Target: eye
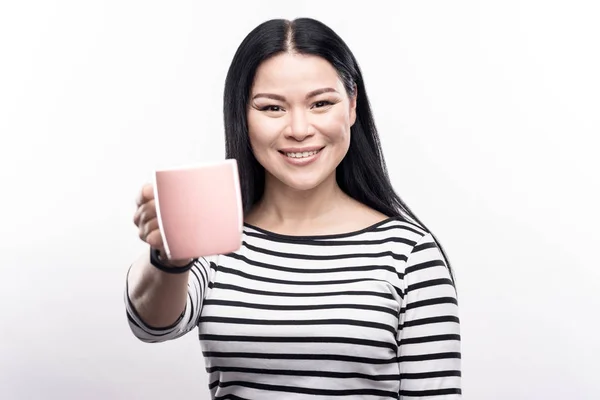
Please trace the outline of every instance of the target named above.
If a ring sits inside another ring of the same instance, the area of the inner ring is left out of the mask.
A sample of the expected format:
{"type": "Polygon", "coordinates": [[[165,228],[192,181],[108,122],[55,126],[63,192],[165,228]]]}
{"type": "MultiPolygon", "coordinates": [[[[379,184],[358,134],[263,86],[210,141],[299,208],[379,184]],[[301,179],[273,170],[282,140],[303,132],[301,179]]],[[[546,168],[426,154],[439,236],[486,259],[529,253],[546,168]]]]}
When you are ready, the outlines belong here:
{"type": "Polygon", "coordinates": [[[321,108],[329,106],[335,104],[331,102],[326,100],[323,100],[321,101],[316,102],[313,104],[313,108],[321,108]]]}
{"type": "Polygon", "coordinates": [[[276,112],[283,111],[282,107],[275,105],[266,105],[268,106],[261,107],[260,110],[261,111],[276,112]]]}

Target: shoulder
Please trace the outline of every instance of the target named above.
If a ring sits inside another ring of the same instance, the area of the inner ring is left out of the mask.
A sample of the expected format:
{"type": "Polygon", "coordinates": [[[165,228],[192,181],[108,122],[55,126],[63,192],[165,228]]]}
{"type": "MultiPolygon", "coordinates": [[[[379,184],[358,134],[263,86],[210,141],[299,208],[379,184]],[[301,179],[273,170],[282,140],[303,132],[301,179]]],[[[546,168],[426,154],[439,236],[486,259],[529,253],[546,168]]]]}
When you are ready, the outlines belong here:
{"type": "Polygon", "coordinates": [[[410,252],[413,248],[427,236],[431,233],[421,226],[401,216],[395,216],[393,217],[386,217],[371,225],[367,230],[378,236],[382,239],[386,238],[390,241],[404,244],[403,249],[403,253],[410,252]]]}
{"type": "Polygon", "coordinates": [[[371,233],[371,238],[380,242],[386,246],[385,250],[393,253],[395,259],[402,262],[397,264],[397,267],[403,274],[405,269],[420,263],[431,262],[442,264],[446,266],[447,262],[441,246],[437,239],[432,232],[416,223],[402,217],[391,217],[375,225],[370,229],[371,233]]]}
{"type": "Polygon", "coordinates": [[[386,225],[389,231],[394,233],[390,235],[393,239],[396,259],[401,261],[396,266],[398,274],[410,283],[425,281],[435,284],[449,284],[454,287],[454,278],[452,269],[446,256],[446,254],[436,236],[430,231],[414,223],[404,219],[396,219],[386,225]]]}

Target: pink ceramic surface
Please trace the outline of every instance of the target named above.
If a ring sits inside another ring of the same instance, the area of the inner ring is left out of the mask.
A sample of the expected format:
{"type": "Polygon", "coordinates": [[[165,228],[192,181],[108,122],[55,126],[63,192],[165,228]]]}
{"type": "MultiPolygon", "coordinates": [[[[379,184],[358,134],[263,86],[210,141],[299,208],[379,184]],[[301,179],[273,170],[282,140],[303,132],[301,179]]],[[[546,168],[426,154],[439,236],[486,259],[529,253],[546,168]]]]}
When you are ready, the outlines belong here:
{"type": "Polygon", "coordinates": [[[219,163],[159,170],[155,171],[155,183],[154,187],[159,226],[168,259],[184,259],[228,253],[240,249],[243,223],[243,214],[237,164],[235,160],[227,160],[219,163]]]}

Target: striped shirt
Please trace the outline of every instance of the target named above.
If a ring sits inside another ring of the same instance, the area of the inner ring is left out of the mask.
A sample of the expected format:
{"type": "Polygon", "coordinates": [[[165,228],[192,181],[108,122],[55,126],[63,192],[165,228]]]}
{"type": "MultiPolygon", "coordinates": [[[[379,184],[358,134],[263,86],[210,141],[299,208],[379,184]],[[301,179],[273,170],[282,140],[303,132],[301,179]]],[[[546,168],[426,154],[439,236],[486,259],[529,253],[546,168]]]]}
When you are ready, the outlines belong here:
{"type": "Polygon", "coordinates": [[[188,300],[184,313],[173,326],[157,329],[149,326],[137,315],[126,293],[125,300],[129,324],[135,336],[144,342],[158,342],[175,339],[197,327],[209,378],[209,389],[213,399],[255,399],[259,400],[316,399],[425,399],[448,400],[461,398],[461,363],[459,321],[456,291],[444,258],[433,236],[419,227],[400,218],[390,218],[360,231],[344,234],[317,236],[290,236],[277,234],[244,224],[242,247],[234,253],[197,259],[189,275],[188,300]]]}

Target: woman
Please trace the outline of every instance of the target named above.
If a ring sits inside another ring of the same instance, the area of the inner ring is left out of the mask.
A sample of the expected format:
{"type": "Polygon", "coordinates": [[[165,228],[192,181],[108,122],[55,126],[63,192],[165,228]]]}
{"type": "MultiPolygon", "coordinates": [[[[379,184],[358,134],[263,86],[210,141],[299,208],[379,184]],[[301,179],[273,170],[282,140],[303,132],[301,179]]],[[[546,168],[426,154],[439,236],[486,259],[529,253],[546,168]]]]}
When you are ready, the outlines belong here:
{"type": "Polygon", "coordinates": [[[126,304],[131,330],[142,341],[153,342],[175,339],[198,327],[210,383],[209,388],[213,399],[365,399],[460,398],[460,339],[456,294],[451,271],[435,238],[395,194],[388,178],[359,65],[344,42],[329,28],[312,19],[271,20],[256,27],[238,47],[225,82],[224,109],[227,157],[238,160],[245,216],[242,248],[233,253],[193,260],[166,261],[161,256],[163,249],[150,185],[142,189],[134,219],[142,238],[152,249],[133,264],[127,277],[126,304]]]}

